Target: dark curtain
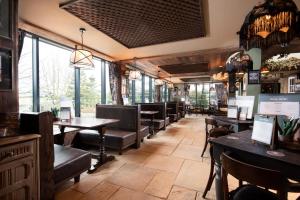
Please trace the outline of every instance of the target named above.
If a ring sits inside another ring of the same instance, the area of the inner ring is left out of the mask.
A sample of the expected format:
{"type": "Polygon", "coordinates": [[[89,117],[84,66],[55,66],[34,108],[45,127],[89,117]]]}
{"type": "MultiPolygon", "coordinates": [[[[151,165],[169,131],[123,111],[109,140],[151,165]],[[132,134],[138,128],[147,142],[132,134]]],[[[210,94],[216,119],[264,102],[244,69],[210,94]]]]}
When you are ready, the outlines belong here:
{"type": "Polygon", "coordinates": [[[119,105],[124,105],[121,91],[122,82],[121,73],[121,65],[120,65],[117,63],[111,62],[109,65],[109,77],[110,87],[112,98],[113,103],[119,105]]]}
{"type": "Polygon", "coordinates": [[[26,33],[24,30],[20,29],[19,28],[18,35],[18,58],[20,59],[21,54],[24,42],[24,40],[26,33]]]}

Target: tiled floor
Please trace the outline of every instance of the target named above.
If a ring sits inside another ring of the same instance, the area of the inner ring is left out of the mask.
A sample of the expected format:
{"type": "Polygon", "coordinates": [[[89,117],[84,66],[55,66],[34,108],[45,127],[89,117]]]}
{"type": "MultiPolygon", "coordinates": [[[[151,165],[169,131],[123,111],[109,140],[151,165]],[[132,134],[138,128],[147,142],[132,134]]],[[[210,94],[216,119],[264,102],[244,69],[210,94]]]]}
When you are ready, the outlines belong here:
{"type": "MultiPolygon", "coordinates": [[[[79,183],[75,184],[71,181],[67,182],[56,190],[56,200],[156,200],[162,199],[175,200],[200,200],[208,178],[210,163],[207,150],[203,159],[200,156],[204,142],[204,117],[188,116],[182,120],[169,126],[166,131],[160,131],[156,136],[151,139],[146,139],[140,149],[128,149],[122,156],[116,155],[116,160],[102,166],[98,171],[92,174],[83,174],[79,183]]],[[[207,199],[215,199],[214,183],[212,188],[207,195],[207,199]]],[[[236,187],[237,181],[232,178],[230,181],[230,187],[236,187]]],[[[296,199],[297,194],[289,197],[289,199],[296,199]]]]}

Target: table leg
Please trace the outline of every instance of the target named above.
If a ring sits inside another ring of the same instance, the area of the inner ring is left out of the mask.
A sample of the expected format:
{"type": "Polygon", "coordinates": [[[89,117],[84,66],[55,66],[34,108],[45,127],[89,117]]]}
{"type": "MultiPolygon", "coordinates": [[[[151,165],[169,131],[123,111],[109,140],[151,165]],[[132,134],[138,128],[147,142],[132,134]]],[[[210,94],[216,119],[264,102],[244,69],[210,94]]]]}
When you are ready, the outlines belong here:
{"type": "Polygon", "coordinates": [[[149,129],[150,129],[150,133],[147,137],[149,140],[154,134],[154,114],[151,118],[149,129]]]}
{"type": "Polygon", "coordinates": [[[60,131],[60,135],[61,135],[59,143],[62,145],[64,145],[65,131],[64,133],[65,129],[65,126],[59,126],[60,131]]]}
{"type": "Polygon", "coordinates": [[[223,200],[224,198],[223,194],[222,181],[221,166],[221,162],[220,157],[223,151],[224,150],[217,145],[214,145],[213,151],[213,155],[215,162],[214,167],[215,165],[215,182],[216,196],[216,200],[223,200]]]}
{"type": "Polygon", "coordinates": [[[97,168],[101,166],[107,162],[110,161],[114,160],[114,156],[108,156],[105,151],[105,134],[104,136],[105,131],[105,127],[101,127],[98,129],[99,137],[99,155],[96,157],[97,161],[95,165],[91,166],[91,167],[88,171],[88,173],[92,173],[97,170],[97,168]]]}

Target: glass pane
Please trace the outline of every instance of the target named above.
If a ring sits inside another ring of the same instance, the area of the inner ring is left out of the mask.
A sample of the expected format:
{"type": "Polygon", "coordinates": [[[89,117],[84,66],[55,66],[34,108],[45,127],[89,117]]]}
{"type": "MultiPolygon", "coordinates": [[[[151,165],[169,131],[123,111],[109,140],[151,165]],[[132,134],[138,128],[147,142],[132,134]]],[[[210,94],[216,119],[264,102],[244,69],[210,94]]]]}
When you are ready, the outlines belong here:
{"type": "Polygon", "coordinates": [[[95,67],[95,69],[91,70],[81,70],[80,73],[80,101],[81,113],[81,117],[95,117],[96,109],[96,104],[101,102],[101,67],[102,61],[97,59],[93,60],[95,67]]]}
{"type": "Polygon", "coordinates": [[[152,101],[150,102],[154,102],[155,98],[155,79],[154,78],[150,78],[152,79],[152,95],[151,93],[152,97],[152,101]]]}
{"type": "Polygon", "coordinates": [[[145,98],[145,103],[149,103],[150,101],[150,95],[149,91],[150,87],[150,80],[149,76],[145,76],[145,94],[144,92],[145,98]]]}
{"type": "Polygon", "coordinates": [[[19,87],[19,108],[20,112],[33,111],[33,94],[32,85],[33,81],[32,74],[32,38],[29,37],[25,37],[23,46],[18,66],[19,87]]]}
{"type": "Polygon", "coordinates": [[[109,64],[107,61],[105,64],[106,77],[105,75],[106,79],[106,104],[113,104],[112,99],[111,91],[110,89],[109,74],[109,64]]]}
{"type": "Polygon", "coordinates": [[[194,84],[189,84],[190,87],[189,92],[189,101],[191,105],[195,105],[197,101],[196,98],[196,85],[194,84]]]}
{"type": "Polygon", "coordinates": [[[72,115],[74,115],[74,99],[75,93],[74,89],[75,83],[74,68],[69,67],[69,63],[71,52],[71,50],[43,41],[39,41],[39,59],[40,69],[39,73],[40,85],[40,111],[48,111],[55,107],[59,108],[62,100],[66,101],[70,103],[72,107],[72,115]]]}
{"type": "Polygon", "coordinates": [[[142,101],[142,81],[140,80],[135,80],[135,102],[137,103],[141,103],[142,101]]]}
{"type": "Polygon", "coordinates": [[[128,89],[129,96],[128,97],[128,104],[131,105],[132,103],[132,93],[133,95],[132,90],[132,80],[128,80],[129,84],[128,85],[129,88],[128,89]]]}

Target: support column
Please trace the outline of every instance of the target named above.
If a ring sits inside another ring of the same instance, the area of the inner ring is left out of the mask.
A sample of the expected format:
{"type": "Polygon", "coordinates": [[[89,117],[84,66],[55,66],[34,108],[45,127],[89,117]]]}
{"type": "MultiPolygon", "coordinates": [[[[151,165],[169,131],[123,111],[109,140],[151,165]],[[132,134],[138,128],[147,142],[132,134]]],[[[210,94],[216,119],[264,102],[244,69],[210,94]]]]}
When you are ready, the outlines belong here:
{"type": "MultiPolygon", "coordinates": [[[[255,96],[255,101],[253,111],[253,113],[257,113],[258,105],[258,98],[261,91],[261,85],[259,84],[250,84],[252,85],[247,85],[246,95],[249,96],[255,96]]],[[[256,48],[252,48],[252,49],[244,53],[249,54],[253,61],[253,70],[260,70],[262,62],[261,58],[262,53],[261,49],[256,48]]]]}

